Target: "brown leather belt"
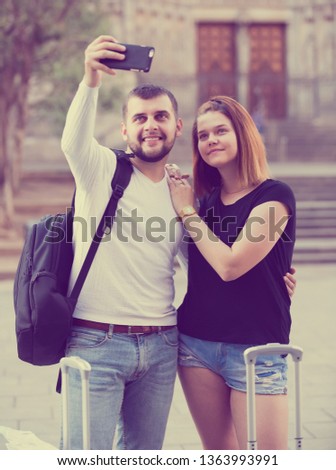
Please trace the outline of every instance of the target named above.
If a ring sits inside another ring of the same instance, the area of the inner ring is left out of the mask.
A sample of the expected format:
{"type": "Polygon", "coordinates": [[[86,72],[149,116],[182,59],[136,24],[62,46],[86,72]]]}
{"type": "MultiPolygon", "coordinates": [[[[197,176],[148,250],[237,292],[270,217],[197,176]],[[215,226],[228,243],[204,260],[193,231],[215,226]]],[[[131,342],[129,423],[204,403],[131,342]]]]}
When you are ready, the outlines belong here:
{"type": "Polygon", "coordinates": [[[176,325],[166,326],[143,326],[131,325],[133,326],[111,324],[86,320],[83,319],[73,318],[73,325],[81,326],[95,329],[102,330],[108,332],[112,327],[114,333],[139,334],[147,334],[156,333],[174,328],[176,325]]]}

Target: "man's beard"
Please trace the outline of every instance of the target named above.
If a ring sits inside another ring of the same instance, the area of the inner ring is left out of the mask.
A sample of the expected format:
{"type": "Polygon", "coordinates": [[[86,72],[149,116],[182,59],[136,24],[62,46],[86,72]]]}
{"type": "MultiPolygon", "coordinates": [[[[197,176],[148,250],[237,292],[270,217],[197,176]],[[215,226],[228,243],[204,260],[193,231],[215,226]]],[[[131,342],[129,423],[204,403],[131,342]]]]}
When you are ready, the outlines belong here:
{"type": "Polygon", "coordinates": [[[157,152],[152,154],[152,156],[148,155],[148,153],[144,152],[140,144],[132,142],[134,143],[129,142],[128,145],[131,150],[132,150],[133,154],[141,160],[145,162],[152,163],[157,162],[165,158],[169,153],[173,147],[173,146],[175,142],[175,137],[172,142],[169,144],[165,143],[162,147],[160,151],[157,152]]]}

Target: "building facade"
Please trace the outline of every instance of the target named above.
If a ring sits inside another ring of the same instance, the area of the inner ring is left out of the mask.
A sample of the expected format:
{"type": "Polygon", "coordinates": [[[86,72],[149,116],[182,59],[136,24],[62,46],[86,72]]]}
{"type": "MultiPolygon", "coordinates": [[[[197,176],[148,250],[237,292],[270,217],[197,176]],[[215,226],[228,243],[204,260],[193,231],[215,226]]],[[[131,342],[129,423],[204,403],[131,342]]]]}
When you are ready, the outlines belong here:
{"type": "Polygon", "coordinates": [[[184,117],[192,117],[198,105],[212,95],[227,94],[239,100],[254,116],[258,113],[269,122],[314,122],[330,124],[331,120],[336,117],[336,0],[163,0],[104,0],[103,4],[110,17],[114,35],[126,42],[152,45],[157,49],[150,74],[136,74],[135,80],[142,82],[151,81],[168,87],[175,93],[180,103],[184,117]]]}
{"type": "MultiPolygon", "coordinates": [[[[279,119],[290,117],[303,118],[315,118],[335,111],[336,91],[336,0],[167,0],[160,2],[156,0],[105,0],[105,7],[111,16],[111,23],[118,26],[118,35],[126,41],[156,46],[156,54],[150,78],[180,90],[183,99],[187,86],[188,92],[187,101],[198,104],[212,94],[228,94],[238,99],[252,111],[262,101],[269,117],[279,119]]],[[[149,77],[139,77],[143,81],[149,77]]]]}

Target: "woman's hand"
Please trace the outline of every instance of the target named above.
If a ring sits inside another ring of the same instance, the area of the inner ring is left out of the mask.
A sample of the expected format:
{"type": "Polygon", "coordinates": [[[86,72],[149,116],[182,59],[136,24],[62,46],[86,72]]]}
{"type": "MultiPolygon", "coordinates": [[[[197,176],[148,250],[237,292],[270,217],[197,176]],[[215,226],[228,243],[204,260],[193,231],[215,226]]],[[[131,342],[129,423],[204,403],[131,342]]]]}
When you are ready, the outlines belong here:
{"type": "Polygon", "coordinates": [[[194,206],[195,202],[194,194],[191,186],[187,180],[190,175],[182,175],[180,170],[178,166],[174,164],[167,164],[165,167],[168,177],[168,183],[170,191],[172,202],[175,210],[178,216],[181,210],[187,206],[194,206]]]}

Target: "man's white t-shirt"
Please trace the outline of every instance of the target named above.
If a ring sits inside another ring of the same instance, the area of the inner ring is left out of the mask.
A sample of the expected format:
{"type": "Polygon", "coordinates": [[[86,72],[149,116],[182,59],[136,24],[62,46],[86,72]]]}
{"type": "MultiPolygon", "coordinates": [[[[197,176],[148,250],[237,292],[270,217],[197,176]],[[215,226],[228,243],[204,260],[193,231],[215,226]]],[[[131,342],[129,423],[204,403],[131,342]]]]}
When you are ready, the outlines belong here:
{"type": "MultiPolygon", "coordinates": [[[[94,321],[114,324],[135,325],[176,325],[176,310],[173,304],[175,294],[174,287],[174,258],[178,253],[183,235],[183,228],[177,217],[172,204],[166,177],[158,182],[153,182],[135,167],[130,182],[118,204],[117,215],[112,228],[112,232],[102,240],[83,287],[73,317],[94,321]]],[[[90,245],[93,236],[111,195],[111,183],[116,166],[116,156],[109,148],[99,145],[93,137],[99,88],[90,88],[81,83],[69,110],[62,140],[62,149],[66,156],[76,182],[75,216],[73,240],[75,250],[74,261],[71,274],[69,290],[73,287],[90,245]]]]}

